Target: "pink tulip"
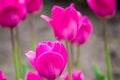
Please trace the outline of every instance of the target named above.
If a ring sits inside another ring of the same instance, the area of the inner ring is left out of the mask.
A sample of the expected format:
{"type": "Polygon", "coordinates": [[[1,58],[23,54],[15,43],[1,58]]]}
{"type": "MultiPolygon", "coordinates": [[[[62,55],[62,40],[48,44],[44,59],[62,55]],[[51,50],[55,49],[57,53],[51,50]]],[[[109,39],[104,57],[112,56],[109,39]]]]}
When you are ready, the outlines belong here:
{"type": "Polygon", "coordinates": [[[25,19],[26,15],[26,8],[24,0],[0,0],[0,23],[2,26],[3,27],[12,28],[16,27],[21,20],[25,19]]]}
{"type": "Polygon", "coordinates": [[[26,78],[26,80],[42,80],[42,79],[39,74],[40,73],[29,71],[28,72],[26,78]]]}
{"type": "Polygon", "coordinates": [[[71,5],[66,8],[65,9],[59,6],[53,6],[52,11],[52,18],[50,18],[44,15],[41,15],[41,17],[45,20],[52,26],[55,36],[57,40],[61,40],[72,41],[75,37],[76,36],[79,24],[79,20],[81,19],[81,14],[74,8],[74,4],[72,3],[71,5]]]}
{"type": "Polygon", "coordinates": [[[93,11],[96,15],[102,18],[108,18],[114,16],[116,11],[116,0],[87,0],[87,2],[89,6],[93,11]]]}
{"type": "MultiPolygon", "coordinates": [[[[80,71],[72,70],[72,80],[85,80],[84,77],[83,73],[80,71]]],[[[69,80],[68,75],[68,73],[66,73],[65,77],[64,75],[64,80],[69,80]]]]}
{"type": "Polygon", "coordinates": [[[26,0],[26,4],[27,10],[28,13],[32,13],[37,12],[41,10],[43,5],[43,0],[26,0]]]}
{"type": "Polygon", "coordinates": [[[0,80],[7,80],[5,76],[3,74],[1,69],[0,71],[0,80]]]}
{"type": "Polygon", "coordinates": [[[92,30],[92,25],[90,21],[87,16],[83,16],[80,22],[80,26],[79,26],[76,38],[73,40],[73,43],[76,43],[80,45],[85,43],[89,38],[91,36],[92,30]]]}
{"type": "Polygon", "coordinates": [[[61,42],[55,41],[57,42],[43,42],[38,45],[36,49],[36,52],[30,51],[26,53],[28,54],[26,54],[32,65],[35,69],[39,72],[40,76],[50,80],[54,80],[56,78],[60,76],[64,69],[67,63],[68,57],[67,51],[66,50],[64,46],[61,42]]]}

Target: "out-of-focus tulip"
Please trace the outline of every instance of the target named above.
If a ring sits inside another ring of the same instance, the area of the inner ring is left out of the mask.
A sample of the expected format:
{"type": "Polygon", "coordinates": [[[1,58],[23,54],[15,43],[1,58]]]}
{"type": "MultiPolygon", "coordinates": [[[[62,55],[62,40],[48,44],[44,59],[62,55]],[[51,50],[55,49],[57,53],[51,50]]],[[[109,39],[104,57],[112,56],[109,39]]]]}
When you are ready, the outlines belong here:
{"type": "Polygon", "coordinates": [[[28,13],[32,13],[37,12],[41,10],[43,5],[43,0],[26,0],[26,4],[27,10],[28,13]]]}
{"type": "Polygon", "coordinates": [[[79,20],[81,19],[81,13],[80,13],[74,8],[74,4],[72,3],[71,5],[66,8],[65,9],[59,6],[53,6],[52,11],[52,18],[47,17],[49,16],[41,15],[41,17],[45,20],[51,25],[54,32],[55,36],[57,40],[61,40],[72,41],[75,37],[76,36],[79,24],[79,20]]]}
{"type": "Polygon", "coordinates": [[[24,0],[0,0],[0,25],[3,27],[12,28],[16,27],[21,20],[25,19],[26,15],[26,8],[24,0]]]}
{"type": "MultiPolygon", "coordinates": [[[[84,77],[83,73],[80,71],[72,70],[72,80],[85,80],[84,77]]],[[[69,80],[68,75],[68,73],[66,73],[64,77],[64,80],[69,80]]]]}
{"type": "Polygon", "coordinates": [[[109,18],[115,15],[116,9],[117,5],[116,7],[116,1],[118,0],[87,0],[87,2],[89,6],[92,10],[98,17],[105,18],[109,18]]]}
{"type": "Polygon", "coordinates": [[[39,74],[40,73],[29,71],[28,72],[26,76],[26,80],[42,80],[42,79],[39,74]]]}
{"type": "Polygon", "coordinates": [[[26,54],[32,65],[38,72],[40,76],[50,80],[53,80],[60,76],[64,69],[67,63],[68,58],[68,54],[64,46],[61,42],[55,41],[57,42],[43,42],[38,45],[36,49],[36,52],[30,51],[26,53],[28,54],[26,54]]]}
{"type": "Polygon", "coordinates": [[[83,16],[80,22],[80,27],[78,29],[77,35],[73,41],[73,43],[76,43],[80,45],[85,43],[89,38],[92,32],[92,25],[90,21],[87,16],[83,16]]]}
{"type": "Polygon", "coordinates": [[[0,71],[0,80],[7,80],[5,76],[3,74],[1,69],[0,71]]]}

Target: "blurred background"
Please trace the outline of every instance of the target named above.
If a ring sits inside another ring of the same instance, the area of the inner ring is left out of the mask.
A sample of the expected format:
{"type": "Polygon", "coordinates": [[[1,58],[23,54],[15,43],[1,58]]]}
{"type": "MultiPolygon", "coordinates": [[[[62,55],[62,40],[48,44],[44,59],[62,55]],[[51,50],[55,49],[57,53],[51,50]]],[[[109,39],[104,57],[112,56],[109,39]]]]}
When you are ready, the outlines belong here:
{"type": "MultiPolygon", "coordinates": [[[[34,27],[36,44],[37,44],[42,41],[55,41],[54,35],[50,25],[39,17],[41,14],[45,14],[46,15],[51,16],[51,9],[53,5],[57,5],[65,7],[68,6],[71,2],[75,3],[75,5],[76,9],[80,11],[83,15],[87,15],[90,19],[93,24],[93,33],[87,43],[81,46],[81,61],[83,73],[85,74],[85,79],[88,80],[94,80],[95,78],[92,67],[92,64],[93,62],[97,64],[103,72],[105,74],[106,74],[105,61],[103,49],[103,42],[102,37],[103,25],[102,23],[103,21],[97,18],[93,12],[91,11],[87,5],[85,0],[44,0],[44,4],[43,8],[41,12],[32,16],[29,15],[26,19],[26,20],[22,22],[18,25],[20,34],[21,48],[23,49],[21,49],[23,61],[24,62],[29,66],[30,65],[28,60],[26,56],[25,57],[25,53],[31,49],[30,38],[30,29],[29,27],[31,26],[28,21],[29,18],[32,17],[32,19],[34,27]]],[[[110,53],[112,62],[112,68],[113,76],[114,80],[120,80],[120,0],[117,0],[117,11],[116,15],[112,18],[108,20],[107,29],[108,38],[109,42],[110,53]]],[[[13,61],[11,47],[11,42],[10,31],[9,29],[0,27],[0,69],[2,69],[7,77],[10,78],[7,80],[15,80],[14,75],[13,61]]]]}

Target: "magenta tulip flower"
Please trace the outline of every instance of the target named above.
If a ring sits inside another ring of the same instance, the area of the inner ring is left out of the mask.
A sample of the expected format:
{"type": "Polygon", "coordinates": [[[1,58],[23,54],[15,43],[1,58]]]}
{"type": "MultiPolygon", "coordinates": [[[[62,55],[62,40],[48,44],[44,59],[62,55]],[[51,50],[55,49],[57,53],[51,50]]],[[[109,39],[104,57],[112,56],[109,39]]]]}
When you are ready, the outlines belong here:
{"type": "Polygon", "coordinates": [[[116,1],[118,0],[87,0],[87,2],[89,6],[93,11],[95,14],[101,18],[107,18],[111,17],[115,15],[116,9],[117,5],[116,7],[116,1]]]}
{"type": "Polygon", "coordinates": [[[26,8],[24,0],[0,0],[0,25],[3,27],[12,28],[16,27],[21,20],[25,19],[26,15],[26,8]]]}
{"type": "Polygon", "coordinates": [[[28,72],[26,76],[26,80],[42,80],[42,79],[39,74],[40,73],[29,71],[28,72]]]}
{"type": "Polygon", "coordinates": [[[41,10],[43,5],[43,0],[26,0],[26,4],[27,10],[28,13],[32,13],[37,12],[41,10]]]}
{"type": "Polygon", "coordinates": [[[28,54],[26,54],[30,61],[32,65],[38,72],[40,76],[45,78],[49,80],[53,80],[60,76],[64,69],[67,63],[68,58],[68,54],[64,46],[61,42],[55,41],[57,42],[43,42],[38,45],[36,49],[36,52],[30,51],[26,53],[28,54]]]}
{"type": "Polygon", "coordinates": [[[55,36],[57,40],[61,40],[72,41],[75,37],[76,36],[79,24],[79,20],[81,19],[81,14],[74,8],[74,4],[72,3],[71,5],[66,8],[65,9],[59,6],[53,6],[52,11],[52,18],[50,18],[44,15],[41,15],[41,17],[45,20],[51,25],[54,32],[55,36]]]}
{"type": "MultiPolygon", "coordinates": [[[[80,71],[72,70],[72,80],[85,80],[84,77],[83,73],[80,71]]],[[[64,75],[64,80],[69,80],[68,73],[66,73],[65,77],[64,75]]]]}
{"type": "Polygon", "coordinates": [[[80,25],[78,29],[77,35],[73,41],[73,43],[76,43],[80,45],[84,44],[89,38],[91,36],[92,32],[92,25],[90,21],[87,16],[83,16],[80,22],[80,25]]]}
{"type": "Polygon", "coordinates": [[[0,71],[0,80],[7,80],[5,76],[3,74],[1,69],[0,71]]]}

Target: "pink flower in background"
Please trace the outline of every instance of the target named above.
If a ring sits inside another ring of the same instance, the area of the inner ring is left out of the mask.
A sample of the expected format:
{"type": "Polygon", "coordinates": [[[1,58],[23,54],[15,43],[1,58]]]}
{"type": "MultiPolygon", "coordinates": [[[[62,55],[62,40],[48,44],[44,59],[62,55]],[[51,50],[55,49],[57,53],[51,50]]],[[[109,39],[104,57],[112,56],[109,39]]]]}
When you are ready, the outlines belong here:
{"type": "Polygon", "coordinates": [[[96,15],[102,18],[107,18],[111,17],[115,15],[116,9],[117,5],[116,7],[116,1],[118,0],[87,0],[87,2],[89,6],[93,11],[96,15]]]}
{"type": "Polygon", "coordinates": [[[36,52],[30,51],[26,53],[28,54],[26,54],[32,65],[38,72],[40,76],[50,80],[54,80],[56,78],[60,76],[64,69],[67,63],[68,58],[68,54],[64,46],[61,42],[55,41],[57,42],[43,42],[38,45],[36,49],[36,52]]]}
{"type": "MultiPolygon", "coordinates": [[[[84,77],[83,73],[80,71],[72,70],[72,80],[85,80],[84,77]]],[[[68,73],[66,73],[64,77],[64,80],[69,80],[68,75],[68,73]]]]}
{"type": "Polygon", "coordinates": [[[42,80],[42,79],[39,74],[40,73],[29,71],[28,72],[26,76],[26,80],[42,80]]]}
{"type": "Polygon", "coordinates": [[[77,35],[73,41],[73,43],[76,43],[80,45],[83,44],[88,40],[92,33],[92,25],[90,21],[87,16],[83,16],[80,22],[80,27],[78,29],[77,35]]]}
{"type": "Polygon", "coordinates": [[[7,80],[5,76],[3,74],[1,69],[0,71],[0,80],[7,80]]]}
{"type": "Polygon", "coordinates": [[[72,41],[75,36],[76,36],[79,24],[79,20],[81,19],[81,14],[74,8],[74,4],[72,3],[71,5],[66,8],[65,9],[59,6],[53,6],[52,11],[52,18],[47,17],[49,16],[41,15],[41,17],[45,20],[51,25],[54,32],[55,36],[57,40],[63,40],[72,41]]]}
{"type": "Polygon", "coordinates": [[[16,27],[21,20],[25,19],[26,15],[26,8],[24,0],[0,0],[0,25],[2,25],[2,27],[12,28],[16,27]]]}
{"type": "Polygon", "coordinates": [[[43,0],[26,0],[26,4],[27,10],[28,13],[32,13],[37,12],[41,10],[43,5],[43,0]]]}

